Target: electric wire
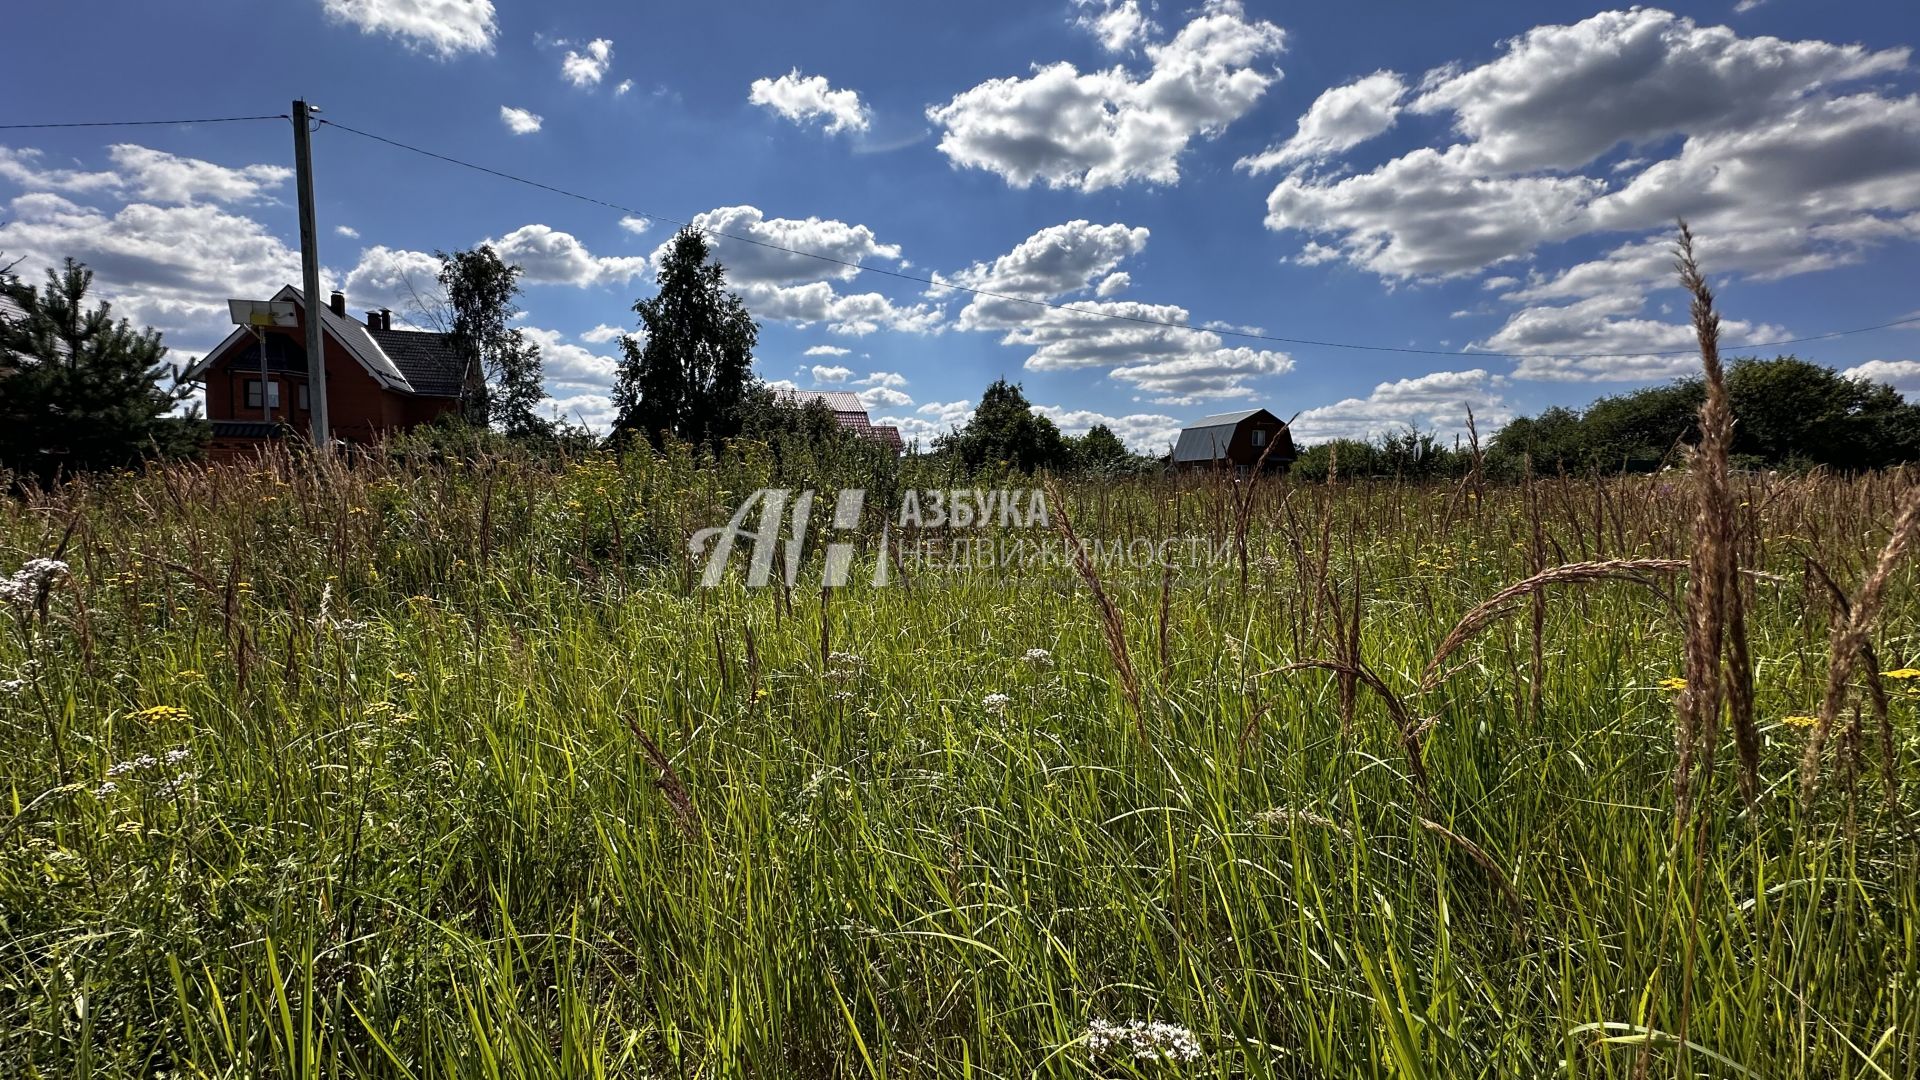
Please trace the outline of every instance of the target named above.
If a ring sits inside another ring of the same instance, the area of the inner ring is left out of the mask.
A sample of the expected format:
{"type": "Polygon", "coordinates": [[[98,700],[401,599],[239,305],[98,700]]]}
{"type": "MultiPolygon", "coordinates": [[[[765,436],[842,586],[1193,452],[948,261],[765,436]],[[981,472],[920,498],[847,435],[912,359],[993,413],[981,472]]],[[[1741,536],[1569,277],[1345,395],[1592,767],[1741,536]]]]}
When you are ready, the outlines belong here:
{"type": "Polygon", "coordinates": [[[0,124],[0,130],[24,130],[78,128],[159,126],[187,124],[203,124],[269,120],[290,120],[289,114],[235,116],[179,119],[26,123],[0,124]]]}

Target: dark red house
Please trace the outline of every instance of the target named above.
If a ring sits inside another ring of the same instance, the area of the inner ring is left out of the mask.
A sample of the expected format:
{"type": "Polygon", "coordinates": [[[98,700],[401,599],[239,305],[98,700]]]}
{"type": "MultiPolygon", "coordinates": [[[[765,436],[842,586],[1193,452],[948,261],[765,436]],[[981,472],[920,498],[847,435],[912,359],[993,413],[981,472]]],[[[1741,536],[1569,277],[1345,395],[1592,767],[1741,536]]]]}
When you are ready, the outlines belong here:
{"type": "Polygon", "coordinates": [[[1285,471],[1297,457],[1288,424],[1264,408],[1207,416],[1181,431],[1171,456],[1171,462],[1177,469],[1231,469],[1238,473],[1245,473],[1264,462],[1263,468],[1270,471],[1285,471]]]}
{"type": "MultiPolygon", "coordinates": [[[[348,316],[344,295],[334,291],[329,305],[320,308],[330,430],[334,439],[365,443],[457,410],[466,381],[479,377],[477,367],[455,349],[448,334],[392,329],[389,310],[368,311],[364,323],[348,316]]],[[[185,379],[205,384],[206,414],[214,427],[210,453],[230,458],[289,432],[305,438],[310,431],[311,404],[305,341],[306,304],[300,290],[288,285],[271,299],[295,303],[297,325],[264,329],[265,355],[253,328],[239,327],[186,372],[185,379]]]]}

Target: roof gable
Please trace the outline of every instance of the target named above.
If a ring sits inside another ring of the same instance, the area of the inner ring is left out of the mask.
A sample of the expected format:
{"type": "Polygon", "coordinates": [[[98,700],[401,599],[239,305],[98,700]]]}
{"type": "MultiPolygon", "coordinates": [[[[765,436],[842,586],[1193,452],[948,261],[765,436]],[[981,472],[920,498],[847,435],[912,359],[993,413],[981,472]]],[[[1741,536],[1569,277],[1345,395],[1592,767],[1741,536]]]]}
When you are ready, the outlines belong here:
{"type": "MultiPolygon", "coordinates": [[[[382,387],[406,393],[419,393],[406,376],[375,340],[367,328],[355,320],[335,313],[325,304],[318,306],[323,332],[343,347],[382,387]]],[[[248,327],[237,328],[184,373],[183,378],[189,380],[202,378],[218,359],[231,349],[252,337],[248,327]]],[[[299,288],[287,284],[273,296],[273,300],[294,302],[305,314],[307,306],[299,288]]]]}
{"type": "Polygon", "coordinates": [[[1225,457],[1235,434],[1241,425],[1250,420],[1262,418],[1285,429],[1287,425],[1265,408],[1258,408],[1203,417],[1181,431],[1172,453],[1172,461],[1179,462],[1212,461],[1225,457]]]}

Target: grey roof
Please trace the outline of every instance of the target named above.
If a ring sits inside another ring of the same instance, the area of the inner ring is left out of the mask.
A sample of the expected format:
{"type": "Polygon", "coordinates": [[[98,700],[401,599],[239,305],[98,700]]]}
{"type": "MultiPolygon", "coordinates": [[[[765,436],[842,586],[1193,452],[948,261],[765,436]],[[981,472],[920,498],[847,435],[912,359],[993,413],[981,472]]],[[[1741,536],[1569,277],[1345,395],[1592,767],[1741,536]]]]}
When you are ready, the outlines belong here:
{"type": "Polygon", "coordinates": [[[468,365],[464,356],[454,348],[451,335],[431,332],[369,329],[368,333],[405,377],[415,393],[426,396],[458,397],[465,383],[468,365]]]}
{"type": "Polygon", "coordinates": [[[829,409],[837,413],[859,413],[864,416],[867,411],[857,394],[843,391],[826,391],[777,388],[776,397],[783,405],[804,406],[815,400],[823,401],[829,409]]]}
{"type": "Polygon", "coordinates": [[[1241,423],[1255,416],[1263,414],[1272,415],[1268,410],[1258,408],[1206,416],[1182,430],[1173,450],[1172,461],[1179,462],[1212,461],[1224,457],[1235,432],[1241,423]]]}
{"type": "Polygon", "coordinates": [[[1188,426],[1188,430],[1222,426],[1235,427],[1241,422],[1267,410],[1256,408],[1252,409],[1211,415],[1201,419],[1188,426]]]}

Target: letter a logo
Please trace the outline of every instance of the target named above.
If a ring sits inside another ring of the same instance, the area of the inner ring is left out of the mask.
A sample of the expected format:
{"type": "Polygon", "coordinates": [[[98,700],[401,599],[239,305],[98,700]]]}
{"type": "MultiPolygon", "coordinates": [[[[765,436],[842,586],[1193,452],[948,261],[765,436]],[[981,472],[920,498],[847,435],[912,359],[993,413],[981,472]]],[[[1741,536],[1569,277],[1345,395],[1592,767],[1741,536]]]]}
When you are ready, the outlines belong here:
{"type": "Polygon", "coordinates": [[[746,539],[752,543],[747,583],[751,587],[764,587],[768,582],[791,489],[759,489],[747,498],[734,513],[726,526],[703,529],[694,533],[689,542],[689,550],[696,559],[706,554],[707,561],[701,579],[701,586],[710,588],[717,586],[731,557],[737,539],[746,539]],[[757,501],[761,508],[757,531],[748,531],[742,526],[757,501]],[[709,542],[718,539],[710,553],[706,551],[709,542]]]}

